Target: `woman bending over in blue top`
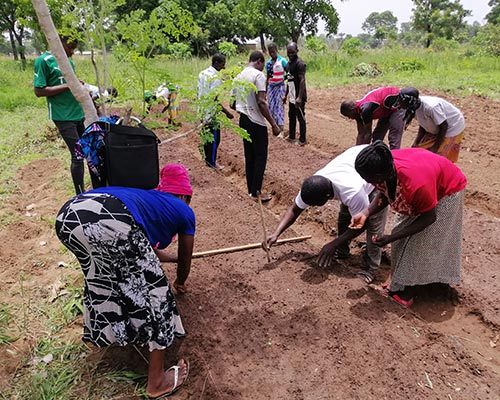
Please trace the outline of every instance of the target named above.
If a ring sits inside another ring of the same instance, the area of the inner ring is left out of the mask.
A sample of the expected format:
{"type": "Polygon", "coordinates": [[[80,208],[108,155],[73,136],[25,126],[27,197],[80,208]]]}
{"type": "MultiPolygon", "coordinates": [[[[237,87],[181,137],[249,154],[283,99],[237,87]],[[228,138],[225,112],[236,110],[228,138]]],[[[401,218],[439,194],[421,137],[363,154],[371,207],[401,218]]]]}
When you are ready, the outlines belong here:
{"type": "Polygon", "coordinates": [[[147,393],[151,399],[170,394],[177,390],[187,379],[189,368],[188,362],[182,359],[174,366],[164,371],[164,352],[173,342],[175,336],[184,336],[185,334],[170,284],[161,266],[161,262],[177,260],[177,275],[173,285],[179,293],[186,293],[186,283],[190,270],[195,230],[195,214],[189,206],[192,190],[187,170],[181,165],[172,164],[162,168],[160,183],[156,191],[121,187],[104,187],[80,194],[68,201],[60,210],[56,220],[56,231],[61,242],[77,257],[85,277],[84,304],[84,325],[83,340],[100,347],[116,344],[123,346],[130,344],[149,346],[149,359],[147,393]],[[178,238],[178,257],[167,254],[165,250],[176,234],[178,238]]]}

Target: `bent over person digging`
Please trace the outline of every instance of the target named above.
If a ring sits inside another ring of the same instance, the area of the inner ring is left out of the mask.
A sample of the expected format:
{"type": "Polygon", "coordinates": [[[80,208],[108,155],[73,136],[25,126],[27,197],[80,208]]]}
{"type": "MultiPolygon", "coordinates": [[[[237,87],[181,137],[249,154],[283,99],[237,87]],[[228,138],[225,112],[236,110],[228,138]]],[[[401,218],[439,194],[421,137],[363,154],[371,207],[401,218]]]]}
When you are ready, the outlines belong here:
{"type": "Polygon", "coordinates": [[[170,284],[161,266],[161,262],[177,260],[177,276],[173,284],[178,293],[186,293],[186,281],[190,272],[195,230],[195,215],[189,205],[193,193],[187,171],[182,165],[171,164],[161,169],[159,186],[152,190],[123,187],[104,187],[77,195],[63,205],[56,219],[56,232],[62,243],[77,257],[85,277],[84,304],[84,326],[83,339],[99,347],[113,345],[148,345],[149,352],[147,391],[149,398],[161,398],[173,393],[186,381],[189,371],[188,361],[180,359],[177,365],[164,371],[164,358],[166,350],[172,344],[175,337],[183,337],[185,333],[170,284]],[[178,238],[178,252],[177,257],[164,251],[176,234],[178,238]]]}
{"type": "Polygon", "coordinates": [[[392,242],[391,259],[392,277],[387,294],[404,306],[408,307],[412,305],[417,286],[438,283],[449,285],[460,282],[463,207],[464,195],[467,180],[462,171],[446,158],[423,149],[404,149],[391,151],[383,142],[377,141],[362,150],[358,155],[355,162],[356,171],[368,182],[374,185],[380,191],[368,207],[353,217],[350,229],[358,229],[364,226],[365,221],[385,209],[389,205],[399,214],[391,234],[376,235],[373,239],[373,244],[382,247],[392,242]]]}

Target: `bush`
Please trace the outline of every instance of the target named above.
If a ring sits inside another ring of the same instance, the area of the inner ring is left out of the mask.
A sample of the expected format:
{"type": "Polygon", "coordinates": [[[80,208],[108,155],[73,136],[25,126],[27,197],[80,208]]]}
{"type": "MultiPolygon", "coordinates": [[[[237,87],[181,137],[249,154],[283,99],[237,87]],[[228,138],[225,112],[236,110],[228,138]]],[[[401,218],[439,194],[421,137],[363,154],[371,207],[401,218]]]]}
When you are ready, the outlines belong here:
{"type": "Polygon", "coordinates": [[[443,51],[451,49],[456,49],[460,46],[458,42],[454,40],[449,40],[441,37],[433,40],[431,46],[430,45],[430,50],[437,52],[443,51]]]}
{"type": "Polygon", "coordinates": [[[481,28],[479,32],[472,40],[473,46],[478,48],[478,53],[485,55],[500,56],[500,25],[488,24],[481,28]]]}
{"type": "Polygon", "coordinates": [[[375,63],[360,63],[354,67],[351,73],[351,76],[363,76],[371,78],[378,76],[382,73],[375,63]]]}
{"type": "Polygon", "coordinates": [[[315,53],[322,53],[326,51],[327,51],[327,47],[325,43],[318,37],[313,35],[309,35],[306,39],[305,44],[306,49],[313,51],[315,53]]]}
{"type": "Polygon", "coordinates": [[[177,43],[172,43],[167,46],[167,53],[171,58],[176,59],[185,59],[190,58],[192,54],[190,46],[188,45],[189,44],[176,42],[177,43]]]}
{"type": "Polygon", "coordinates": [[[424,64],[416,59],[409,59],[405,60],[402,60],[397,64],[393,68],[397,71],[414,71],[423,70],[424,68],[424,64]]]}
{"type": "Polygon", "coordinates": [[[359,39],[355,38],[347,38],[342,44],[342,45],[341,49],[351,56],[357,56],[361,54],[361,49],[363,45],[361,41],[359,39]]]}
{"type": "Polygon", "coordinates": [[[237,47],[235,44],[228,42],[220,42],[218,46],[218,51],[222,54],[229,58],[230,57],[235,56],[237,52],[237,47]]]}

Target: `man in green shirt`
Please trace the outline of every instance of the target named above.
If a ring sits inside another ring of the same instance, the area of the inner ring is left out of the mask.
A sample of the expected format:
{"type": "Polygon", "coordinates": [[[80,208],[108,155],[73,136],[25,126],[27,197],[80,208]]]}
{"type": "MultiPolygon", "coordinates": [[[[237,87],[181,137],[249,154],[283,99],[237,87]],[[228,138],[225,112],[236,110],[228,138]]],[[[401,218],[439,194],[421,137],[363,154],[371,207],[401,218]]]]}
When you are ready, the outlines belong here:
{"type": "MultiPolygon", "coordinates": [[[[54,56],[48,51],[35,59],[34,66],[34,92],[37,97],[46,97],[48,106],[49,117],[57,127],[71,154],[71,174],[76,193],[78,194],[84,191],[84,161],[76,158],[74,154],[74,147],[85,129],[84,124],[84,115],[82,107],[72,94],[61,72],[54,56]]],[[[68,57],[72,56],[77,45],[77,41],[66,37],[61,37],[63,47],[68,57]]],[[[74,70],[74,66],[70,59],[70,64],[74,70]]]]}

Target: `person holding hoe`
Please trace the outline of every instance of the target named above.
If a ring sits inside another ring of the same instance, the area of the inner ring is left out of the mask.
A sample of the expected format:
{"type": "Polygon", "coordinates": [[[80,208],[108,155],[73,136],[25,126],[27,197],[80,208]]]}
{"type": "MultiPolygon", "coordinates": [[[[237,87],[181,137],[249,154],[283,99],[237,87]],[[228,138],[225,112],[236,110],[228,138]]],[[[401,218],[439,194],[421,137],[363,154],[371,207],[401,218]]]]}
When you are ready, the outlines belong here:
{"type": "MultiPolygon", "coordinates": [[[[338,218],[338,234],[337,238],[323,246],[318,259],[319,265],[323,267],[331,266],[335,260],[349,257],[350,253],[349,244],[350,240],[361,234],[363,230],[349,229],[351,217],[359,213],[366,208],[376,193],[373,186],[362,179],[355,169],[354,163],[357,156],[367,145],[351,147],[303,182],[301,189],[294,201],[282,217],[273,234],[269,235],[263,244],[264,249],[268,249],[277,242],[278,237],[295,222],[304,209],[310,206],[323,206],[327,201],[335,199],[341,202],[338,218]]],[[[367,245],[363,260],[362,270],[357,274],[368,284],[374,280],[375,274],[380,265],[382,252],[380,248],[372,243],[373,235],[383,235],[386,219],[386,212],[381,212],[370,217],[366,225],[367,233],[367,245]]]]}
{"type": "Polygon", "coordinates": [[[83,340],[100,347],[116,344],[122,346],[131,344],[148,346],[149,352],[148,374],[146,391],[151,399],[161,398],[174,393],[186,381],[189,371],[189,362],[181,358],[177,364],[165,371],[164,358],[166,350],[173,343],[175,336],[184,336],[185,333],[170,284],[160,263],[177,260],[177,276],[173,284],[178,293],[186,293],[186,281],[190,272],[195,230],[195,215],[189,204],[193,193],[187,171],[182,165],[170,164],[161,170],[159,187],[150,190],[122,187],[103,187],[77,195],[64,204],[56,217],[56,232],[62,243],[77,257],[85,277],[84,304],[84,325],[83,340]],[[176,257],[164,250],[171,242],[176,234],[178,238],[178,252],[176,257]]]}

